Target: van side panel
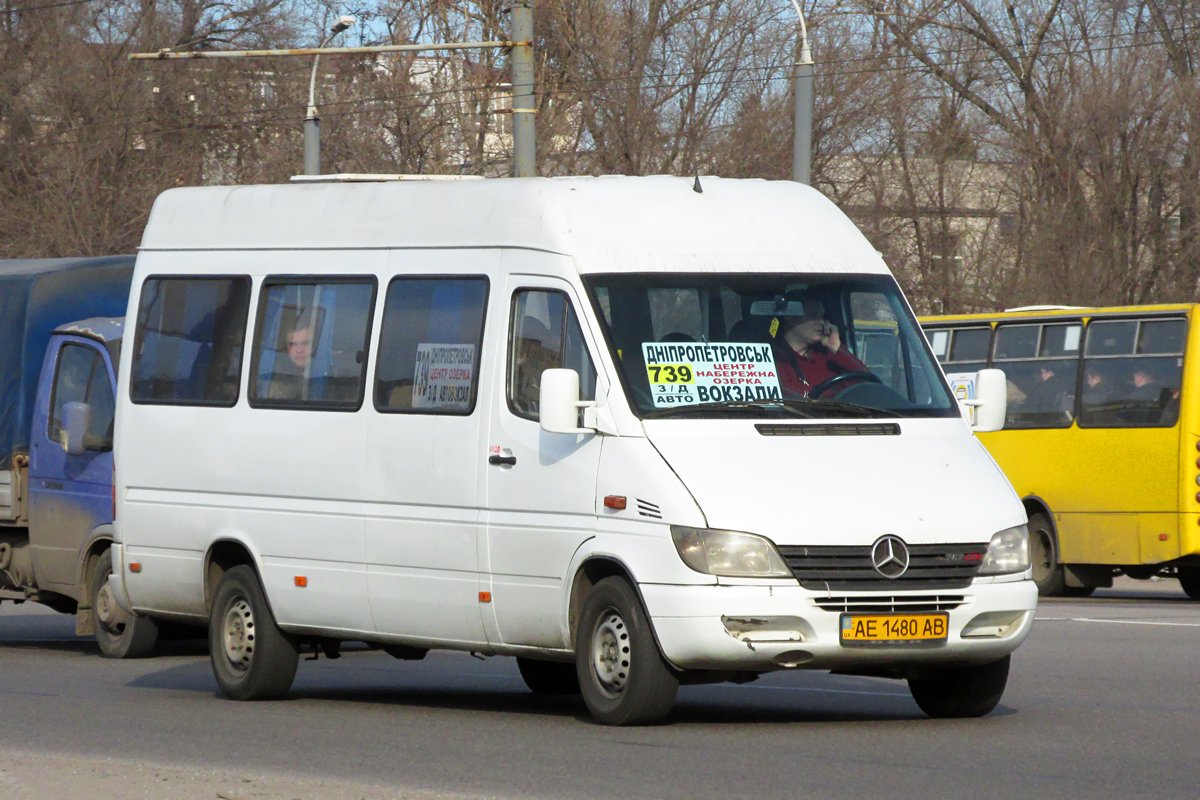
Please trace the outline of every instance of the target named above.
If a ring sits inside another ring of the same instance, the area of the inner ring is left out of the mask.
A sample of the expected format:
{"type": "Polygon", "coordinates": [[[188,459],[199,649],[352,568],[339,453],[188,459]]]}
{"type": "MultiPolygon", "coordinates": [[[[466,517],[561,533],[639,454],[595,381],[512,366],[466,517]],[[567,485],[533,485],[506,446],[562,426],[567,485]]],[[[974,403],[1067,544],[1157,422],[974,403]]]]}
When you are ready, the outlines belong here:
{"type": "MultiPolygon", "coordinates": [[[[118,529],[125,545],[127,562],[142,562],[142,572],[128,576],[129,597],[136,610],[206,616],[202,559],[212,541],[228,538],[243,542],[256,555],[264,587],[278,623],[371,632],[374,628],[367,599],[364,554],[364,458],[367,435],[365,406],[357,412],[251,408],[247,399],[260,281],[270,274],[374,273],[383,266],[380,252],[143,253],[131,306],[131,320],[136,318],[143,277],[154,274],[251,275],[253,283],[238,399],[233,408],[131,404],[127,379],[120,400],[118,474],[126,502],[119,504],[118,529]],[[296,577],[304,577],[308,586],[298,587],[296,577]]],[[[127,376],[136,345],[132,339],[122,368],[127,376]]]]}
{"type": "MultiPolygon", "coordinates": [[[[478,397],[470,413],[414,413],[398,401],[393,409],[390,395],[369,399],[364,405],[369,424],[364,463],[365,492],[372,509],[365,521],[366,570],[372,616],[379,632],[419,639],[439,639],[460,644],[486,643],[480,611],[479,516],[479,481],[487,456],[480,437],[486,405],[478,397]],[[382,412],[373,406],[382,399],[382,412]]],[[[394,251],[389,258],[387,275],[489,277],[489,306],[496,301],[495,276],[497,251],[491,250],[394,251]]],[[[388,279],[381,280],[381,300],[377,305],[377,334],[373,341],[381,343],[380,325],[387,310],[382,299],[388,293],[388,279]]],[[[486,387],[494,368],[489,359],[481,358],[478,386],[486,387]]],[[[430,323],[435,330],[422,330],[420,335],[437,337],[436,324],[430,323]]],[[[485,341],[497,334],[484,324],[485,341]]]]}

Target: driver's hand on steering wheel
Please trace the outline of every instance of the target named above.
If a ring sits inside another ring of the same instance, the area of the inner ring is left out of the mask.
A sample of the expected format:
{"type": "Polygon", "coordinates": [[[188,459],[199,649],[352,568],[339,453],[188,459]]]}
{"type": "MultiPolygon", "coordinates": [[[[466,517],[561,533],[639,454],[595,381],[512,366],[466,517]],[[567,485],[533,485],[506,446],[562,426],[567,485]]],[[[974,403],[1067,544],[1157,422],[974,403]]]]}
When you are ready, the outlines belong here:
{"type": "Polygon", "coordinates": [[[825,347],[832,353],[836,353],[840,348],[840,337],[837,327],[831,323],[825,320],[822,332],[821,344],[825,347]]]}

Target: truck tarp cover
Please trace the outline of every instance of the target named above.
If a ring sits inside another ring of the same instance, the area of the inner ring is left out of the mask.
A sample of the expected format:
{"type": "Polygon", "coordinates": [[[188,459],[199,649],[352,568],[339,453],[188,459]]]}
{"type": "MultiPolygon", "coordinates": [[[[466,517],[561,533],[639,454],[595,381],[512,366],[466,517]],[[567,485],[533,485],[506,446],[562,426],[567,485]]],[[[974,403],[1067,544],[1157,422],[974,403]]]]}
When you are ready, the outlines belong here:
{"type": "Polygon", "coordinates": [[[113,256],[98,258],[0,260],[0,470],[11,468],[12,454],[28,451],[30,427],[39,375],[51,332],[59,325],[84,318],[102,316],[125,316],[135,256],[113,256]]]}

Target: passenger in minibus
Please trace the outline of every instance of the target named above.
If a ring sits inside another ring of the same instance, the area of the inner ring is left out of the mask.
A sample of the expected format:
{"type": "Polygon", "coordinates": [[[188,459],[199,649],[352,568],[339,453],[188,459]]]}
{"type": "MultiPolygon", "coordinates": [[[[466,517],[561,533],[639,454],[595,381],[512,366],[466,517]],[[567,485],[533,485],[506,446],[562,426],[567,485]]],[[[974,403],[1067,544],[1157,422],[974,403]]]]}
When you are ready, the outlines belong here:
{"type": "Polygon", "coordinates": [[[826,319],[824,303],[819,299],[789,292],[786,300],[801,302],[804,314],[796,316],[782,316],[783,334],[775,343],[775,356],[779,382],[785,396],[807,397],[813,388],[839,375],[857,372],[868,372],[867,367],[843,346],[837,326],[826,319]]]}
{"type": "Polygon", "coordinates": [[[276,362],[277,366],[272,376],[268,391],[268,398],[275,400],[299,400],[305,397],[304,386],[311,361],[311,326],[301,319],[288,334],[286,352],[289,363],[276,362]]]}

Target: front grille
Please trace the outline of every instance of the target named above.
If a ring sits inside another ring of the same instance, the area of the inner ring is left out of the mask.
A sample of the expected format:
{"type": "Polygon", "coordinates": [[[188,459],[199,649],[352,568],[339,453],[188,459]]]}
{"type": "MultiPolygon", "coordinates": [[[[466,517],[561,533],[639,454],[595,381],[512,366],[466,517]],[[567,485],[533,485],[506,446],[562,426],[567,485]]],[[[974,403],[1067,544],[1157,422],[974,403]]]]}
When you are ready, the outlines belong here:
{"type": "Polygon", "coordinates": [[[814,600],[814,604],[821,610],[838,613],[905,613],[949,611],[957,608],[967,602],[964,595],[874,595],[872,596],[842,596],[824,597],[814,600]]]}
{"type": "Polygon", "coordinates": [[[976,574],[987,548],[987,544],[937,544],[933,545],[908,545],[910,556],[909,568],[900,578],[888,579],[877,572],[871,562],[871,546],[779,546],[779,550],[798,581],[806,589],[828,591],[932,590],[959,589],[969,586],[976,574]]]}

